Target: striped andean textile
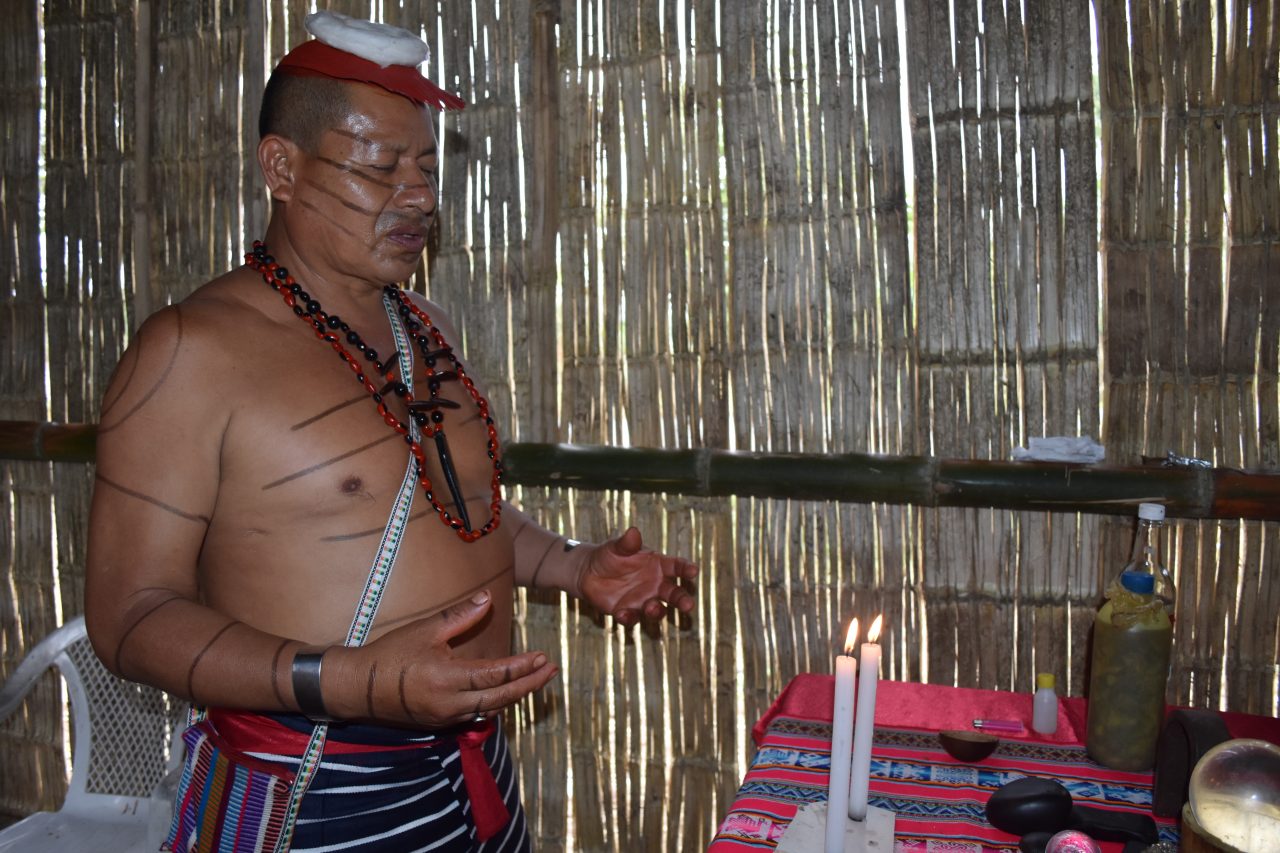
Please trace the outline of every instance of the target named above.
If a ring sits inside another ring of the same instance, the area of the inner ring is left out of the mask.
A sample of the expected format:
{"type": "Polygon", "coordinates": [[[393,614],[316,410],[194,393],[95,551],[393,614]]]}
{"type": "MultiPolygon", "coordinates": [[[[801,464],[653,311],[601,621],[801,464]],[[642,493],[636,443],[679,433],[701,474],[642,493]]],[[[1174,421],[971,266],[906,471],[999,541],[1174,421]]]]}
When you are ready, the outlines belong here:
{"type": "MultiPolygon", "coordinates": [[[[1060,702],[1057,733],[1046,738],[1030,731],[1031,695],[884,681],[878,687],[869,804],[895,811],[895,853],[980,853],[1018,850],[1018,838],[991,827],[985,817],[985,803],[1000,786],[1024,775],[1051,778],[1063,783],[1077,802],[1110,809],[1150,813],[1152,774],[1111,771],[1091,761],[1084,751],[1085,701],[1069,697],[1060,702]],[[935,732],[947,729],[971,729],[974,718],[1021,720],[1028,728],[1025,735],[1003,737],[995,753],[980,762],[968,764],[953,759],[940,747],[935,732]]],[[[801,674],[792,681],[752,730],[758,749],[735,800],[707,853],[742,853],[776,848],[795,813],[807,803],[826,800],[830,765],[831,723],[834,684],[832,676],[801,674]]],[[[1275,739],[1280,735],[1280,721],[1239,714],[1223,714],[1233,736],[1275,739]]],[[[1157,818],[1162,840],[1177,841],[1176,822],[1157,818]]],[[[1124,845],[1103,842],[1103,853],[1118,853],[1124,845]]]]}
{"type": "MultiPolygon", "coordinates": [[[[425,733],[368,725],[331,725],[320,768],[302,802],[292,844],[293,853],[356,850],[366,853],[409,853],[414,850],[441,853],[526,853],[531,848],[508,744],[499,725],[469,752],[458,743],[468,732],[425,733]],[[494,804],[509,815],[492,837],[478,841],[472,799],[490,779],[497,787],[494,804]]],[[[226,743],[256,759],[296,768],[313,725],[302,716],[261,715],[211,708],[209,717],[226,743]]]]}

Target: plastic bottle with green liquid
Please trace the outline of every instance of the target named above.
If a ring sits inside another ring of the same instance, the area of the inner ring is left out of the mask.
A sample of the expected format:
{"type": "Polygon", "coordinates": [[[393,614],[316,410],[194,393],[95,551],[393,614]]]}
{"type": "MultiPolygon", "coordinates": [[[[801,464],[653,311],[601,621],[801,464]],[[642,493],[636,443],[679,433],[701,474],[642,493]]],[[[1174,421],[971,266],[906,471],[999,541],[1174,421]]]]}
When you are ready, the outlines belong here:
{"type": "Polygon", "coordinates": [[[1173,584],[1158,558],[1158,525],[1163,519],[1163,506],[1145,504],[1141,507],[1159,507],[1159,519],[1148,518],[1155,511],[1140,509],[1139,527],[1131,561],[1107,591],[1107,600],[1095,616],[1089,688],[1086,745],[1089,755],[1100,764],[1117,770],[1140,771],[1154,767],[1156,747],[1165,712],[1165,697],[1172,643],[1173,584]]]}

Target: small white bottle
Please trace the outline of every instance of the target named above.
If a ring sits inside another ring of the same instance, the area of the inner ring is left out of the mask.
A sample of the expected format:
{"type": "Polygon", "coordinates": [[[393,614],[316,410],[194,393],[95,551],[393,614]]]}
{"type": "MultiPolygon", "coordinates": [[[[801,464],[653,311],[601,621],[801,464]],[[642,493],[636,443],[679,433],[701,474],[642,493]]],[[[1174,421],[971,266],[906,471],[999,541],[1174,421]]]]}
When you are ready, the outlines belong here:
{"type": "Polygon", "coordinates": [[[1058,698],[1055,691],[1055,676],[1050,673],[1041,673],[1037,675],[1036,684],[1037,688],[1034,694],[1033,702],[1032,729],[1039,734],[1051,735],[1056,732],[1058,716],[1058,698]]]}

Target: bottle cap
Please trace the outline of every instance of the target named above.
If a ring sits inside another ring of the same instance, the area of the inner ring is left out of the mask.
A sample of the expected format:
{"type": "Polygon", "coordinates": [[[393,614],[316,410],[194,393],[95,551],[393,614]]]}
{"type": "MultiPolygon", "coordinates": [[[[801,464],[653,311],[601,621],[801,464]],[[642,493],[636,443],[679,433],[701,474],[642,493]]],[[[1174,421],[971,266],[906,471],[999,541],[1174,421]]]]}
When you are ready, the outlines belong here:
{"type": "Polygon", "coordinates": [[[1052,689],[1055,687],[1055,676],[1051,673],[1039,673],[1036,678],[1036,685],[1039,690],[1045,688],[1052,689]]]}
{"type": "Polygon", "coordinates": [[[1157,503],[1140,503],[1138,509],[1138,515],[1140,519],[1154,521],[1163,521],[1166,516],[1164,505],[1157,503]]]}
{"type": "Polygon", "coordinates": [[[1146,572],[1126,571],[1121,574],[1121,584],[1128,591],[1139,594],[1151,594],[1154,590],[1154,576],[1146,572]]]}

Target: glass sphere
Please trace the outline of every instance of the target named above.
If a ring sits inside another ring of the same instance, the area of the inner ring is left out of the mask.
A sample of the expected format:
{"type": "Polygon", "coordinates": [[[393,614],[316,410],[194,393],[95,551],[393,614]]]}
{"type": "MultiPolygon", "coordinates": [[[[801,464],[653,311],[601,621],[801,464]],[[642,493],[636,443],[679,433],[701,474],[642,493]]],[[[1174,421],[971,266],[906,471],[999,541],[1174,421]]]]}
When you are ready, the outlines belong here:
{"type": "Polygon", "coordinates": [[[1189,801],[1195,820],[1203,831],[1218,841],[1245,853],[1274,853],[1280,849],[1280,747],[1262,740],[1236,739],[1224,742],[1210,749],[1195,766],[1189,782],[1189,801]]]}
{"type": "Polygon", "coordinates": [[[1063,830],[1052,836],[1045,847],[1045,853],[1100,853],[1101,847],[1086,833],[1076,830],[1063,830]]]}

